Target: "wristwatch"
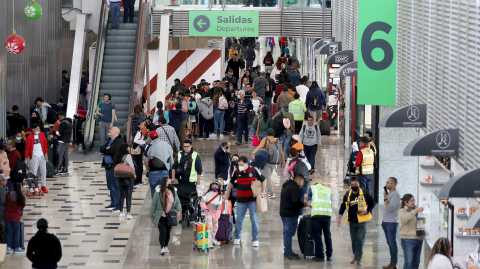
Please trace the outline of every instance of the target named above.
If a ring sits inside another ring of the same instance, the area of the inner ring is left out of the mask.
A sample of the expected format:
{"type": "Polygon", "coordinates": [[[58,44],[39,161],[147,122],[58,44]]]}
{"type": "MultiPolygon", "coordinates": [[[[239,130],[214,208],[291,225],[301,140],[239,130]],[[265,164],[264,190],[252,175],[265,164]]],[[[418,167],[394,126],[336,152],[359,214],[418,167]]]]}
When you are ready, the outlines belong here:
{"type": "Polygon", "coordinates": [[[384,201],[387,201],[389,199],[384,199],[384,201]]]}

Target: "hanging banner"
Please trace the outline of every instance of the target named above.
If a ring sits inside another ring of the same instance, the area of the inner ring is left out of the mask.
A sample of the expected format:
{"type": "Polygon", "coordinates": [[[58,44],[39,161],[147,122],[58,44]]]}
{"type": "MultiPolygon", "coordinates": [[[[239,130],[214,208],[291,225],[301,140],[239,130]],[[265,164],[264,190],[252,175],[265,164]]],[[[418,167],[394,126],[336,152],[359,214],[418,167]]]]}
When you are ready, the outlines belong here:
{"type": "Polygon", "coordinates": [[[412,105],[400,108],[390,112],[383,117],[380,121],[378,127],[426,127],[427,113],[427,104],[418,104],[416,105],[412,105]]]}
{"type": "Polygon", "coordinates": [[[358,86],[357,103],[367,105],[375,105],[396,106],[396,56],[397,16],[397,0],[358,0],[358,86]]]}
{"type": "Polygon", "coordinates": [[[189,36],[231,36],[254,37],[259,37],[259,11],[253,11],[195,11],[191,10],[189,13],[189,36]]]}

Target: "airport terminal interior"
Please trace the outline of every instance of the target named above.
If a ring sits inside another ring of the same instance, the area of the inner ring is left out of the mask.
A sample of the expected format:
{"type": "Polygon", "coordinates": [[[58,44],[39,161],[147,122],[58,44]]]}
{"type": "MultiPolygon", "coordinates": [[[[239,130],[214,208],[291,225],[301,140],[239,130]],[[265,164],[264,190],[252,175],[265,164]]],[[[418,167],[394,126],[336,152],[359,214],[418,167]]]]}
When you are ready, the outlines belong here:
{"type": "Polygon", "coordinates": [[[480,269],[480,149],[478,65],[480,61],[480,1],[463,0],[4,0],[0,1],[0,35],[6,46],[0,53],[0,267],[7,269],[30,268],[141,268],[220,269],[224,268],[437,269],[480,269]]]}

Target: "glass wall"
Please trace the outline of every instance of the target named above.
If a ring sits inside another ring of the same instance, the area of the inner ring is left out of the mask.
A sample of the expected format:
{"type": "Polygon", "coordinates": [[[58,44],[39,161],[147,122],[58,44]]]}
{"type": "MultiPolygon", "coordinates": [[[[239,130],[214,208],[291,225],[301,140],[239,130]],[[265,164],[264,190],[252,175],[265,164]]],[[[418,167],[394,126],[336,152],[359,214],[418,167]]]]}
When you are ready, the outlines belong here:
{"type": "Polygon", "coordinates": [[[258,7],[270,7],[285,8],[289,9],[294,8],[331,8],[331,0],[154,0],[154,6],[194,6],[212,8],[229,8],[258,7]]]}

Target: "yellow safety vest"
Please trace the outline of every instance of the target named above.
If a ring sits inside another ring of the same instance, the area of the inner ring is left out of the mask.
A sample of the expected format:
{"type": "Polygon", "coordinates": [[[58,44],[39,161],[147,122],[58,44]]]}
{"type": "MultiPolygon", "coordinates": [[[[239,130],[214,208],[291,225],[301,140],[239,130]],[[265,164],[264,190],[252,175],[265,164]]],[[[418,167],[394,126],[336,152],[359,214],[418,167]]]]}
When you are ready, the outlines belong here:
{"type": "Polygon", "coordinates": [[[361,167],[357,167],[356,172],[357,175],[360,174],[366,175],[371,174],[373,174],[374,168],[374,160],[375,156],[373,152],[374,151],[369,148],[364,148],[360,150],[362,153],[362,160],[361,167]]]}
{"type": "MultiPolygon", "coordinates": [[[[194,151],[192,154],[192,160],[191,171],[190,175],[189,182],[196,182],[197,180],[197,171],[195,169],[195,163],[196,159],[199,155],[198,153],[194,151]]],[[[178,162],[180,165],[180,162],[182,154],[178,154],[178,162]]]]}
{"type": "Polygon", "coordinates": [[[373,150],[376,157],[377,149],[375,143],[372,141],[370,141],[368,145],[369,147],[373,147],[373,150]]]}
{"type": "Polygon", "coordinates": [[[312,217],[316,215],[332,216],[332,206],[331,189],[321,184],[316,184],[310,187],[310,188],[312,192],[312,196],[311,207],[312,205],[311,215],[312,217]]]}
{"type": "MultiPolygon", "coordinates": [[[[359,188],[358,204],[358,212],[366,211],[368,207],[366,203],[366,201],[363,195],[363,190],[359,188]]],[[[358,222],[361,223],[369,221],[372,219],[372,216],[370,212],[368,212],[368,214],[362,216],[358,214],[357,215],[358,222]]],[[[350,197],[352,193],[352,190],[350,190],[347,201],[346,203],[345,201],[347,213],[346,222],[348,225],[348,213],[350,202],[350,197]]]]}
{"type": "Polygon", "coordinates": [[[293,114],[294,116],[294,120],[297,121],[303,121],[304,117],[304,111],[306,111],[306,109],[305,105],[298,99],[291,102],[290,101],[289,108],[289,112],[293,114]]]}

